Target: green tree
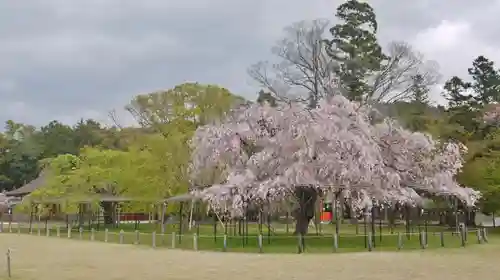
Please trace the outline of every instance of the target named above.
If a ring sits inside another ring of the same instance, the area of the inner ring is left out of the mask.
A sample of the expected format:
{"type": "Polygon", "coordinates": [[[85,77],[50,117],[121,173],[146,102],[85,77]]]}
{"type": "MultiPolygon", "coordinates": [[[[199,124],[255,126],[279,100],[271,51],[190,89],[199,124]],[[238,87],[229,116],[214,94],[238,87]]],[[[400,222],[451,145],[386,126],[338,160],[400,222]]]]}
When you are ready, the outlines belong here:
{"type": "Polygon", "coordinates": [[[37,138],[37,134],[34,127],[9,120],[6,123],[6,131],[0,138],[0,175],[2,175],[2,189],[12,189],[23,185],[37,177],[39,171],[38,162],[41,156],[42,148],[37,138]]]}
{"type": "Polygon", "coordinates": [[[168,90],[136,96],[126,108],[133,116],[141,126],[155,129],[158,132],[165,133],[164,126],[173,123],[179,123],[181,127],[192,126],[193,129],[198,125],[204,124],[223,115],[230,109],[237,104],[245,103],[244,99],[231,93],[227,89],[212,85],[204,85],[196,83],[185,83],[168,90]]]}
{"type": "MultiPolygon", "coordinates": [[[[126,151],[87,147],[81,150],[80,156],[65,154],[43,161],[47,167],[47,178],[46,185],[29,195],[35,198],[45,198],[64,197],[70,202],[85,198],[94,199],[95,203],[104,209],[104,216],[107,223],[113,223],[115,204],[108,202],[99,202],[99,195],[106,195],[119,196],[133,199],[133,201],[123,204],[125,209],[137,211],[152,210],[144,208],[148,202],[154,203],[160,199],[187,192],[188,188],[188,179],[186,172],[190,157],[188,143],[192,133],[184,133],[182,128],[169,126],[168,137],[157,134],[145,134],[135,140],[126,151]]],[[[65,211],[74,211],[74,205],[70,205],[65,211]]]]}
{"type": "Polygon", "coordinates": [[[444,90],[443,95],[448,101],[448,106],[453,107],[468,106],[473,99],[471,94],[467,91],[471,88],[471,84],[462,80],[462,79],[457,76],[453,76],[453,77],[446,81],[444,85],[444,90]]]}
{"type": "Polygon", "coordinates": [[[363,97],[372,90],[371,86],[367,83],[367,78],[382,69],[382,64],[388,58],[383,54],[381,46],[378,43],[376,36],[378,27],[374,10],[368,3],[355,0],[350,0],[337,7],[336,17],[343,22],[337,24],[329,30],[333,38],[328,43],[328,53],[334,60],[340,63],[337,73],[346,95],[352,100],[362,101],[363,97]]]}
{"type": "Polygon", "coordinates": [[[458,177],[459,182],[464,185],[471,187],[482,192],[482,198],[479,207],[485,213],[497,213],[500,209],[500,131],[496,132],[491,134],[485,139],[481,141],[476,141],[469,144],[469,155],[463,169],[462,170],[458,177]]]}
{"type": "Polygon", "coordinates": [[[412,93],[410,101],[414,103],[417,105],[424,107],[424,106],[428,106],[430,104],[429,95],[430,90],[428,86],[425,82],[424,78],[421,74],[417,74],[412,77],[412,83],[411,90],[413,94],[412,93]]]}
{"type": "MultiPolygon", "coordinates": [[[[77,155],[65,154],[51,158],[44,158],[39,161],[39,165],[42,169],[44,180],[44,185],[38,188],[27,196],[28,199],[23,199],[21,205],[16,206],[16,211],[30,211],[31,209],[30,200],[39,200],[59,198],[65,198],[76,193],[78,189],[78,185],[74,186],[71,181],[73,172],[79,168],[80,160],[77,155]]],[[[77,208],[77,203],[72,203],[63,199],[61,201],[63,210],[67,213],[75,213],[77,208]]],[[[46,209],[42,209],[43,212],[46,209]]]]}
{"type": "Polygon", "coordinates": [[[29,138],[35,134],[36,128],[33,126],[21,123],[17,123],[12,120],[8,120],[6,123],[5,128],[5,135],[8,139],[13,140],[22,141],[29,138]]]}
{"type": "Polygon", "coordinates": [[[432,109],[430,105],[429,94],[430,90],[423,76],[419,74],[412,77],[411,94],[410,101],[408,105],[409,109],[410,118],[407,123],[408,124],[408,128],[414,131],[427,131],[429,126],[433,121],[433,114],[432,109]]]}
{"type": "Polygon", "coordinates": [[[106,135],[106,130],[102,127],[100,123],[94,120],[90,119],[85,120],[81,119],[73,128],[73,135],[74,145],[78,148],[82,148],[87,146],[92,147],[99,146],[103,145],[106,135]]]}
{"type": "Polygon", "coordinates": [[[462,141],[477,140],[484,139],[490,131],[490,128],[485,125],[482,118],[485,107],[500,100],[500,75],[498,71],[494,66],[494,63],[483,56],[479,56],[472,62],[472,67],[467,70],[472,82],[467,82],[459,77],[455,76],[450,79],[445,83],[444,90],[444,95],[448,100],[448,107],[449,123],[454,129],[452,138],[459,139],[462,141]]]}
{"type": "Polygon", "coordinates": [[[39,134],[38,132],[39,141],[43,148],[43,153],[42,155],[44,158],[48,158],[56,156],[60,154],[77,154],[79,148],[75,140],[75,135],[73,130],[70,126],[66,125],[54,120],[48,124],[41,127],[39,134]]]}
{"type": "Polygon", "coordinates": [[[499,71],[495,67],[494,62],[483,56],[479,56],[472,62],[472,67],[468,69],[468,72],[471,77],[473,81],[470,85],[470,87],[475,94],[475,98],[476,102],[483,106],[491,103],[500,101],[500,75],[499,71]]]}

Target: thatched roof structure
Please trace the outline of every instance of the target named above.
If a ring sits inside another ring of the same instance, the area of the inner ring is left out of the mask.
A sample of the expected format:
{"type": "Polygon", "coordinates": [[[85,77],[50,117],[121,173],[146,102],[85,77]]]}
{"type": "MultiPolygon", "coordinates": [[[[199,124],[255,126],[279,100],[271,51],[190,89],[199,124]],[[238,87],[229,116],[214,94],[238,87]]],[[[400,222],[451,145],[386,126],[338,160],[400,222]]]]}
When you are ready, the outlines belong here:
{"type": "Polygon", "coordinates": [[[140,199],[118,196],[107,194],[93,194],[83,195],[69,194],[67,195],[58,197],[36,198],[30,199],[32,198],[26,198],[32,203],[45,203],[56,204],[68,202],[71,203],[89,203],[98,201],[101,202],[118,202],[144,201],[140,199]]]}
{"type": "Polygon", "coordinates": [[[39,188],[45,184],[46,180],[47,173],[43,171],[42,171],[37,178],[33,180],[21,187],[5,193],[5,195],[10,196],[22,196],[27,195],[31,193],[39,188]]]}
{"type": "Polygon", "coordinates": [[[75,203],[89,203],[97,201],[106,202],[130,202],[134,201],[139,202],[162,203],[169,203],[184,202],[196,200],[197,201],[202,199],[198,196],[191,193],[187,193],[163,199],[153,199],[137,198],[117,196],[109,194],[67,194],[58,197],[34,198],[27,196],[44,185],[47,178],[47,172],[42,171],[38,177],[30,182],[19,188],[5,193],[6,196],[11,197],[23,197],[32,203],[50,203],[57,204],[66,202],[75,203]]]}
{"type": "Polygon", "coordinates": [[[89,203],[98,201],[103,202],[114,202],[118,203],[123,202],[131,202],[160,203],[171,203],[186,202],[195,200],[196,201],[201,200],[201,197],[194,195],[190,193],[180,195],[171,197],[164,199],[158,199],[137,198],[109,195],[111,194],[102,194],[74,195],[70,194],[63,196],[59,197],[37,198],[32,199],[28,197],[24,198],[33,203],[50,203],[57,204],[66,202],[73,203],[89,203]]]}

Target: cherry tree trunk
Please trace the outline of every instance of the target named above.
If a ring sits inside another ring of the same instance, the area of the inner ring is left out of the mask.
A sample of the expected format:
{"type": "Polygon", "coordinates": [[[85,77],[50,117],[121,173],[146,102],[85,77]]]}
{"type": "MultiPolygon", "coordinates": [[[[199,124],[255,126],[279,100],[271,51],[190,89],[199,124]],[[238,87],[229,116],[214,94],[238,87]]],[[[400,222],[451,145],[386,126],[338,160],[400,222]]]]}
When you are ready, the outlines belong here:
{"type": "Polygon", "coordinates": [[[393,233],[396,225],[396,219],[399,212],[397,208],[398,207],[392,206],[390,208],[385,211],[388,211],[388,223],[391,233],[393,233]]]}
{"type": "Polygon", "coordinates": [[[305,236],[308,232],[309,223],[315,214],[315,208],[318,195],[317,191],[315,189],[308,187],[298,187],[295,191],[295,196],[298,202],[298,206],[295,210],[293,214],[296,222],[295,230],[294,234],[299,235],[299,234],[305,236]]]}
{"type": "Polygon", "coordinates": [[[467,220],[466,222],[467,226],[471,227],[475,227],[476,226],[475,222],[476,212],[470,212],[467,216],[467,220]]]}

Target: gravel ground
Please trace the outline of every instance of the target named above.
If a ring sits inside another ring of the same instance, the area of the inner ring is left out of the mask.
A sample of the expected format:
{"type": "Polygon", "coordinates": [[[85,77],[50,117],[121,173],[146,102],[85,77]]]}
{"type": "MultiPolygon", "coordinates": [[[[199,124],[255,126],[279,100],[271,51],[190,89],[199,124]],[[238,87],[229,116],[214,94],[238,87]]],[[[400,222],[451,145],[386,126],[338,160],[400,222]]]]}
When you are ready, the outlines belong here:
{"type": "MultiPolygon", "coordinates": [[[[61,280],[82,279],[105,280],[194,279],[235,279],[241,280],[254,279],[347,279],[393,280],[410,279],[414,280],[423,279],[433,280],[450,279],[458,280],[483,279],[496,279],[500,273],[500,268],[497,264],[500,253],[500,242],[496,241],[486,245],[476,245],[458,249],[437,249],[424,252],[375,252],[322,255],[287,255],[199,252],[149,248],[140,246],[111,244],[97,242],[70,240],[25,235],[3,234],[0,238],[0,249],[3,257],[8,248],[12,248],[12,275],[14,280],[61,280]]],[[[0,279],[6,279],[6,257],[0,259],[0,279]]]]}

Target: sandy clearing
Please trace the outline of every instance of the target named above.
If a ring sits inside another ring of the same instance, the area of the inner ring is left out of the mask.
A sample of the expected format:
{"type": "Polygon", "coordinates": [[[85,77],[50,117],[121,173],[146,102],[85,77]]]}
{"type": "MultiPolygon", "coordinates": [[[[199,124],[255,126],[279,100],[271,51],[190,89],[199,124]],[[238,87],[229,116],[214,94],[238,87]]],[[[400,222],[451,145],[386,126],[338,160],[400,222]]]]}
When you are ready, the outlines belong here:
{"type": "MultiPolygon", "coordinates": [[[[236,277],[241,280],[254,279],[363,279],[379,280],[424,279],[489,279],[500,274],[500,268],[496,264],[496,259],[500,254],[500,244],[492,244],[470,247],[465,249],[433,250],[422,252],[381,253],[381,252],[323,255],[270,255],[200,252],[160,249],[153,249],[141,246],[110,244],[96,242],[69,240],[36,236],[0,234],[0,249],[3,254],[9,247],[13,249],[12,262],[13,279],[26,280],[62,280],[81,279],[108,280],[189,279],[232,279],[236,277]]],[[[0,261],[0,280],[5,274],[5,256],[0,261]]]]}

